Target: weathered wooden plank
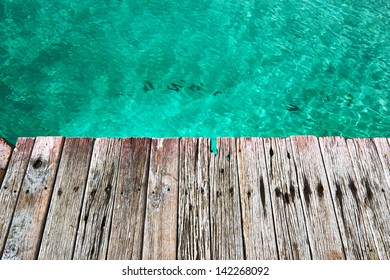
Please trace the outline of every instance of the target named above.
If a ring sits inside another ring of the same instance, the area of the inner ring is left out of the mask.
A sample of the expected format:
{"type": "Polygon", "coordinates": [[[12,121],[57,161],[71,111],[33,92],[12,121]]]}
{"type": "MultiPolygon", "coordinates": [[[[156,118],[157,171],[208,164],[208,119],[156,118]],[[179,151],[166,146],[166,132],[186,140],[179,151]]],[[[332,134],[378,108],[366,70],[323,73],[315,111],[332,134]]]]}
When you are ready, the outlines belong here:
{"type": "Polygon", "coordinates": [[[217,138],[218,155],[211,155],[210,162],[210,221],[212,258],[225,260],[234,259],[245,259],[242,229],[240,203],[236,146],[235,139],[231,138],[217,138]]]}
{"type": "Polygon", "coordinates": [[[0,258],[2,255],[3,249],[16,205],[19,194],[27,167],[28,162],[31,154],[35,139],[33,138],[19,138],[16,143],[16,147],[13,152],[9,164],[8,169],[1,188],[0,189],[0,258]]]}
{"type": "Polygon", "coordinates": [[[83,197],[85,189],[94,140],[90,138],[67,138],[65,141],[53,192],[52,200],[48,214],[39,254],[38,258],[44,260],[68,260],[72,259],[81,209],[83,197]]]}
{"type": "Polygon", "coordinates": [[[121,143],[122,139],[104,138],[99,138],[95,140],[88,176],[87,183],[78,230],[73,258],[78,260],[93,259],[106,259],[108,247],[114,200],[116,183],[120,157],[121,143]]]}
{"type": "Polygon", "coordinates": [[[264,138],[265,160],[267,167],[268,178],[275,223],[275,230],[278,249],[280,259],[311,259],[309,241],[307,233],[306,223],[300,194],[297,180],[296,167],[294,162],[290,139],[288,138],[264,138]]]}
{"type": "Polygon", "coordinates": [[[37,137],[34,146],[28,165],[9,232],[3,254],[2,259],[37,259],[42,234],[46,219],[48,208],[61,154],[64,137],[37,137]]]}
{"type": "Polygon", "coordinates": [[[346,258],[359,260],[366,259],[378,259],[379,257],[376,247],[374,237],[370,229],[370,225],[368,217],[362,206],[364,199],[363,193],[364,187],[356,178],[352,163],[345,139],[342,137],[321,137],[319,140],[329,183],[331,187],[332,196],[335,207],[345,252],[346,258]]]}
{"type": "Polygon", "coordinates": [[[270,193],[270,187],[268,181],[263,139],[257,138],[241,138],[237,140],[237,150],[238,169],[242,217],[246,259],[278,259],[278,255],[277,248],[270,193]]]}
{"type": "Polygon", "coordinates": [[[194,138],[186,138],[180,140],[179,187],[179,202],[178,235],[178,259],[186,260],[211,259],[210,220],[209,222],[210,212],[210,203],[209,199],[210,195],[209,177],[210,145],[210,141],[203,138],[198,139],[194,138]]]}
{"type": "Polygon", "coordinates": [[[115,203],[112,222],[112,228],[110,238],[108,254],[108,259],[142,259],[142,247],[144,227],[148,173],[151,140],[143,138],[130,138],[128,139],[123,139],[121,151],[121,159],[118,176],[115,199],[115,203]]]}
{"type": "Polygon", "coordinates": [[[291,138],[294,159],[297,167],[299,189],[303,207],[307,223],[307,228],[312,255],[313,259],[344,259],[345,255],[342,244],[340,233],[329,187],[317,137],[311,136],[296,136],[291,138]]]}
{"type": "Polygon", "coordinates": [[[390,146],[389,139],[387,138],[373,138],[379,157],[382,163],[384,169],[384,173],[386,177],[388,187],[390,184],[390,146]]]}
{"type": "Polygon", "coordinates": [[[390,189],[390,187],[385,176],[384,169],[374,143],[371,139],[347,139],[347,144],[352,160],[357,180],[365,187],[362,196],[364,199],[364,206],[370,220],[372,230],[376,240],[376,244],[380,259],[390,259],[390,202],[388,196],[390,189]]]}
{"type": "Polygon", "coordinates": [[[147,197],[147,203],[145,219],[144,239],[143,246],[143,259],[161,260],[164,259],[177,259],[177,253],[176,247],[177,237],[177,218],[178,196],[178,172],[179,150],[179,139],[152,139],[147,197]]]}
{"type": "Polygon", "coordinates": [[[0,137],[0,187],[1,187],[5,174],[8,164],[9,160],[10,160],[13,149],[13,146],[4,139],[0,137]]]}

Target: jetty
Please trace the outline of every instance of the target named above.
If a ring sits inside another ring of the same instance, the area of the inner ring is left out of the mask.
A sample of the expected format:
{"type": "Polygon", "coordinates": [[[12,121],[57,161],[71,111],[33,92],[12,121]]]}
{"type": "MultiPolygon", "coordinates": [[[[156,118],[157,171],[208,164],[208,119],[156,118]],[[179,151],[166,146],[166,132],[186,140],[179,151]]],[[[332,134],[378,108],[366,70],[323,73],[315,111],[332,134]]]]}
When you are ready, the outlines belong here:
{"type": "Polygon", "coordinates": [[[217,151],[212,151],[211,139],[202,138],[107,138],[20,137],[14,146],[0,138],[0,259],[5,260],[90,260],[103,259],[126,260],[136,259],[167,260],[196,260],[200,259],[231,260],[257,260],[292,259],[301,260],[338,259],[359,260],[376,259],[389,260],[390,254],[390,140],[386,138],[360,138],[294,136],[286,138],[216,138],[217,151]]]}

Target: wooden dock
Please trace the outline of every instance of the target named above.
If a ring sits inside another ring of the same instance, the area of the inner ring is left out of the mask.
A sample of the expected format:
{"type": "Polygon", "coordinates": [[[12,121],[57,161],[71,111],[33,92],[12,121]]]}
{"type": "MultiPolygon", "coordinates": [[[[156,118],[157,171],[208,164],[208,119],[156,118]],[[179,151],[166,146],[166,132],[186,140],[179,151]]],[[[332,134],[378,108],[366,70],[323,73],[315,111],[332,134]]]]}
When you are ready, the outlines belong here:
{"type": "Polygon", "coordinates": [[[347,139],[340,137],[297,136],[288,138],[217,138],[218,154],[211,152],[209,139],[199,138],[165,139],[131,138],[118,139],[108,138],[73,138],[53,137],[19,138],[14,149],[0,138],[0,259],[66,259],[266,259],[390,259],[390,159],[389,138],[347,139]]]}

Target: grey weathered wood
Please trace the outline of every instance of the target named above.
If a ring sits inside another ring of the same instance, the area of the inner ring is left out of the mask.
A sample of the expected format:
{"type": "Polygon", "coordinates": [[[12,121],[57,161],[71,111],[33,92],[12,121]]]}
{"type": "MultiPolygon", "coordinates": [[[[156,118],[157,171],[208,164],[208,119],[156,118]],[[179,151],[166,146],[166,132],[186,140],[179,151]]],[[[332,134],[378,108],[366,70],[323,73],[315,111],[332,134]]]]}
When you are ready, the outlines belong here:
{"type": "Polygon", "coordinates": [[[294,162],[290,139],[288,138],[264,138],[265,155],[273,212],[275,223],[275,230],[278,249],[280,259],[311,259],[310,251],[309,240],[307,233],[306,219],[304,215],[301,198],[297,181],[296,167],[294,162]]]}
{"type": "Polygon", "coordinates": [[[240,203],[239,185],[237,172],[238,168],[237,163],[237,156],[235,139],[231,138],[217,138],[218,155],[211,155],[210,162],[210,221],[212,258],[225,260],[234,259],[245,259],[242,229],[240,203]]]}
{"type": "Polygon", "coordinates": [[[13,146],[5,140],[4,139],[0,137],[0,187],[1,187],[4,177],[7,167],[9,160],[10,160],[13,149],[13,146]]]}
{"type": "Polygon", "coordinates": [[[376,244],[380,259],[390,259],[390,203],[388,195],[390,188],[386,178],[384,169],[380,160],[377,150],[373,141],[369,139],[347,139],[347,144],[352,160],[357,180],[364,186],[363,197],[364,203],[363,205],[369,217],[371,225],[371,228],[374,233],[376,244]]]}
{"type": "Polygon", "coordinates": [[[390,151],[388,138],[363,139],[323,138],[318,140],[314,137],[295,137],[284,139],[218,139],[219,152],[217,156],[210,152],[210,142],[206,139],[98,139],[91,152],[92,139],[65,139],[58,137],[40,137],[36,138],[19,138],[10,158],[5,176],[0,189],[0,255],[4,259],[33,259],[38,257],[42,259],[140,259],[273,259],[277,257],[284,259],[377,259],[389,259],[390,236],[389,167],[390,151]]]}
{"type": "Polygon", "coordinates": [[[78,230],[75,248],[73,258],[81,260],[90,259],[106,259],[109,241],[110,230],[114,200],[116,183],[120,157],[121,143],[122,139],[104,138],[99,138],[95,140],[88,176],[87,183],[78,230]]]}
{"type": "Polygon", "coordinates": [[[63,144],[63,137],[37,137],[34,146],[28,165],[16,207],[3,253],[2,259],[37,259],[42,234],[46,219],[47,212],[56,175],[63,144]]]}
{"type": "Polygon", "coordinates": [[[198,139],[193,138],[180,139],[179,190],[178,244],[178,259],[186,260],[203,259],[211,259],[210,228],[210,207],[209,164],[211,151],[210,150],[210,141],[203,138],[198,139]]]}
{"type": "Polygon", "coordinates": [[[1,257],[12,218],[24,177],[35,140],[34,138],[19,138],[17,142],[9,163],[7,172],[0,190],[0,257],[1,257]]]}
{"type": "Polygon", "coordinates": [[[378,154],[383,166],[385,175],[387,180],[387,186],[390,186],[390,146],[389,139],[385,138],[373,138],[378,154]]]}
{"type": "Polygon", "coordinates": [[[68,260],[72,259],[81,209],[83,199],[94,140],[90,138],[67,138],[65,141],[57,174],[57,177],[53,192],[52,200],[48,214],[38,259],[47,260],[68,260]]]}
{"type": "Polygon", "coordinates": [[[161,260],[162,259],[177,259],[177,254],[176,246],[177,240],[177,224],[178,190],[178,172],[179,150],[179,139],[152,139],[150,161],[146,211],[143,248],[143,259],[161,260]]]}
{"type": "Polygon", "coordinates": [[[379,257],[376,247],[374,237],[372,232],[367,214],[363,207],[364,199],[364,187],[361,182],[357,181],[345,139],[342,137],[321,137],[319,140],[329,183],[331,187],[332,196],[335,207],[345,252],[346,258],[359,260],[366,259],[378,259],[379,257]]]}
{"type": "Polygon", "coordinates": [[[241,138],[237,140],[237,148],[238,172],[239,178],[243,231],[246,253],[245,251],[246,259],[261,259],[265,260],[278,259],[278,255],[276,241],[270,193],[270,187],[268,181],[263,139],[259,138],[241,138]]]}
{"type": "Polygon", "coordinates": [[[151,139],[141,138],[129,138],[122,140],[121,157],[116,190],[115,201],[110,238],[108,254],[107,259],[142,259],[142,248],[147,186],[151,139]]]}
{"type": "Polygon", "coordinates": [[[344,259],[345,255],[340,234],[336,216],[329,187],[317,137],[311,136],[296,136],[291,138],[294,159],[296,163],[298,178],[298,183],[307,224],[307,228],[311,249],[313,259],[344,259]]]}

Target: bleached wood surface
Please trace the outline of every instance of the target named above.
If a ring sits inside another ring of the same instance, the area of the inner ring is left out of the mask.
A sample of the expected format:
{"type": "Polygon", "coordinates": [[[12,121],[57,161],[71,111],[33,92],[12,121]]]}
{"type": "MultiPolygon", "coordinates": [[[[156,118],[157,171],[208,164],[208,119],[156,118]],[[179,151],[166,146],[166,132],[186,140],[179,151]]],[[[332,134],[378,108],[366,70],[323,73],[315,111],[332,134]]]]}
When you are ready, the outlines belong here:
{"type": "MultiPolygon", "coordinates": [[[[389,193],[390,189],[385,170],[380,159],[377,148],[371,139],[347,139],[347,144],[352,160],[353,165],[357,179],[365,188],[360,193],[364,202],[365,210],[368,215],[372,230],[374,234],[380,259],[389,259],[390,255],[390,224],[389,220],[390,215],[389,211],[390,205],[389,193]]],[[[389,151],[387,151],[386,155],[389,156],[389,151]]]]}
{"type": "Polygon", "coordinates": [[[194,138],[186,138],[180,140],[180,147],[179,194],[178,241],[178,259],[188,260],[211,259],[211,250],[210,227],[209,216],[210,218],[210,193],[209,174],[210,152],[210,141],[203,138],[198,139],[194,138]]]}
{"type": "Polygon", "coordinates": [[[212,257],[215,259],[244,259],[244,253],[245,251],[242,230],[242,220],[240,202],[240,194],[238,176],[238,171],[236,145],[234,138],[217,138],[218,155],[211,155],[210,162],[210,220],[212,257]]]}
{"type": "Polygon", "coordinates": [[[0,256],[2,255],[5,243],[16,205],[23,180],[27,167],[35,139],[31,138],[19,138],[9,163],[9,167],[0,190],[0,256]]]}
{"type": "Polygon", "coordinates": [[[319,145],[318,138],[311,136],[303,136],[299,137],[291,137],[293,155],[296,166],[300,194],[307,224],[306,228],[308,233],[310,246],[313,259],[344,259],[345,255],[333,203],[324,165],[322,156],[319,145]]]}
{"type": "Polygon", "coordinates": [[[64,139],[63,137],[38,137],[35,141],[34,145],[21,188],[7,239],[4,249],[2,259],[36,259],[38,255],[42,234],[46,221],[46,217],[56,176],[64,139]]]}
{"type": "Polygon", "coordinates": [[[278,259],[278,253],[276,244],[275,229],[273,218],[273,212],[271,202],[271,196],[270,187],[265,160],[264,147],[263,139],[242,138],[237,140],[237,154],[241,204],[242,214],[242,223],[245,246],[245,251],[246,259],[278,259]]]}
{"type": "Polygon", "coordinates": [[[379,258],[375,243],[373,232],[371,231],[369,219],[365,210],[364,201],[364,186],[356,177],[345,139],[341,137],[325,137],[319,139],[326,170],[328,170],[327,175],[331,188],[331,192],[337,215],[344,248],[347,259],[377,259],[379,258]]]}
{"type": "Polygon", "coordinates": [[[300,191],[304,187],[297,182],[296,166],[294,162],[290,139],[264,138],[265,146],[265,156],[269,179],[275,225],[276,237],[278,243],[279,259],[311,259],[309,239],[307,232],[307,222],[302,205],[300,191]]]}
{"type": "Polygon", "coordinates": [[[210,149],[210,140],[202,138],[166,139],[131,138],[120,139],[108,138],[93,139],[52,137],[20,138],[8,162],[4,179],[0,189],[0,252],[2,259],[311,259],[389,259],[390,234],[389,195],[389,138],[347,139],[336,137],[295,136],[287,138],[217,138],[218,153],[214,154],[210,149]]]}

